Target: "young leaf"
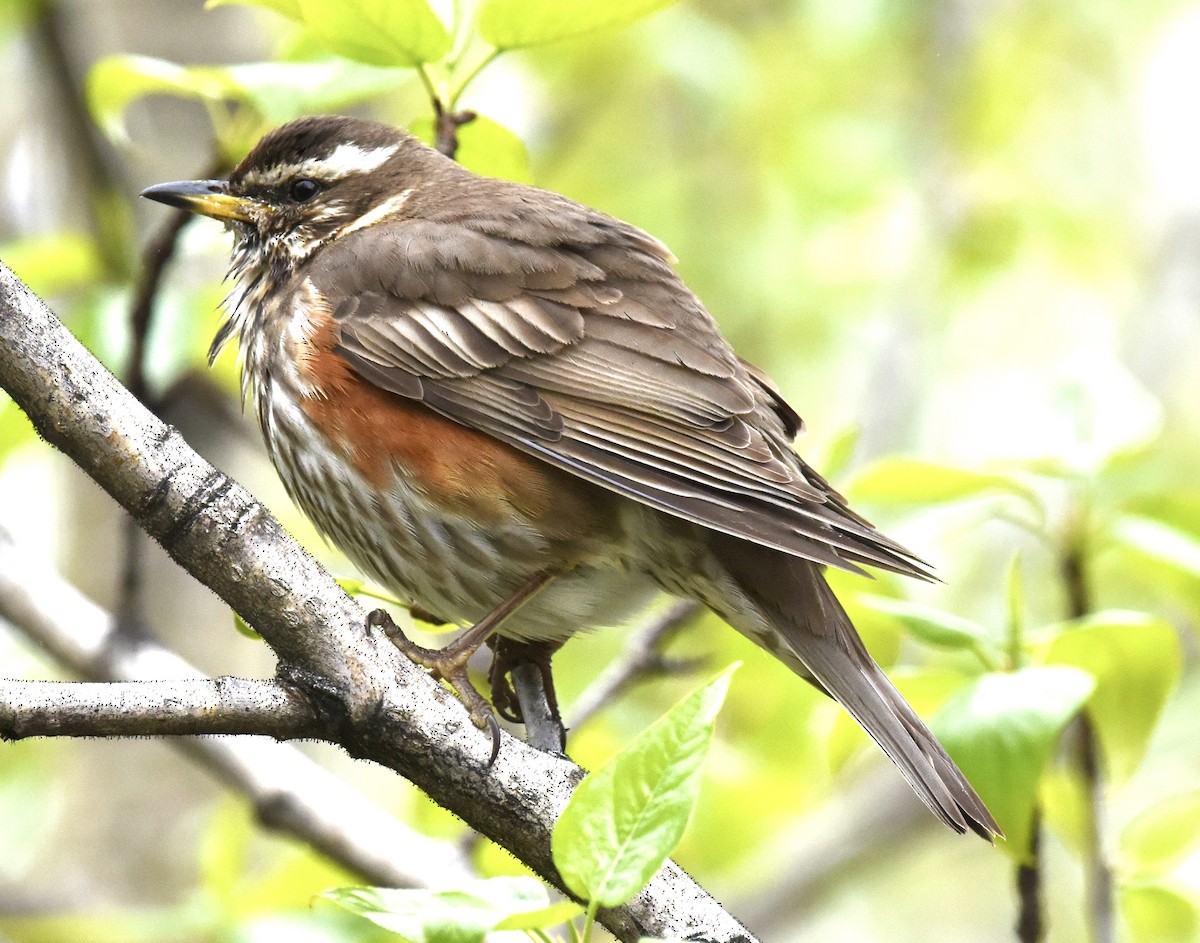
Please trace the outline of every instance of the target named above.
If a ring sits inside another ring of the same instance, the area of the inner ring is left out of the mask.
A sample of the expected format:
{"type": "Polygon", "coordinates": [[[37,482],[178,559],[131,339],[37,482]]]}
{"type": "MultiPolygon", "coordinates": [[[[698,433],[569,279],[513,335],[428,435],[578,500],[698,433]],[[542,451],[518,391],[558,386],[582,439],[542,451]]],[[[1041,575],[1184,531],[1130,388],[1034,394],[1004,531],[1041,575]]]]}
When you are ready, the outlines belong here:
{"type": "Polygon", "coordinates": [[[1093,614],[1057,636],[1050,646],[1045,659],[1048,664],[1068,665],[1084,669],[1096,679],[1096,689],[1086,708],[1094,723],[1111,777],[1120,781],[1129,777],[1140,762],[1161,711],[1179,681],[1182,668],[1182,655],[1176,631],[1167,623],[1138,612],[1110,611],[1093,614]]]}
{"type": "Polygon", "coordinates": [[[1192,792],[1171,797],[1156,804],[1133,820],[1122,833],[1120,843],[1121,854],[1138,873],[1165,874],[1187,857],[1200,843],[1200,792],[1192,792]]]}
{"type": "Polygon", "coordinates": [[[546,929],[557,926],[582,914],[585,908],[572,900],[558,902],[539,909],[516,913],[500,921],[492,928],[499,931],[546,929]]]}
{"type": "Polygon", "coordinates": [[[334,111],[369,99],[396,89],[402,80],[411,76],[411,72],[378,68],[340,59],[317,62],[264,62],[230,66],[220,69],[239,98],[251,104],[270,124],[280,124],[304,114],[334,111]]]}
{"type": "Polygon", "coordinates": [[[262,636],[242,618],[240,614],[234,611],[233,616],[235,629],[243,636],[256,641],[263,641],[262,636]]]}
{"type": "Polygon", "coordinates": [[[1161,521],[1133,515],[1127,515],[1120,518],[1114,526],[1113,534],[1120,543],[1190,574],[1200,576],[1200,541],[1194,536],[1161,521]]]}
{"type": "Polygon", "coordinates": [[[1200,926],[1196,906],[1185,894],[1164,883],[1151,882],[1120,886],[1118,894],[1119,908],[1128,930],[1128,943],[1194,943],[1200,926]]]}
{"type": "Polygon", "coordinates": [[[316,39],[332,52],[349,59],[375,66],[410,67],[442,58],[451,48],[451,36],[425,0],[298,0],[305,24],[316,39]]]}
{"type": "Polygon", "coordinates": [[[835,481],[849,468],[861,437],[862,427],[856,424],[845,427],[830,440],[826,447],[825,454],[817,464],[825,478],[830,481],[835,481]]]}
{"type": "Polygon", "coordinates": [[[678,844],[699,792],[701,766],[736,663],[708,684],[691,693],[634,740],[627,748],[580,783],[556,824],[552,837],[552,852],[556,867],[572,892],[595,905],[610,907],[626,902],[641,890],[678,844]]]}
{"type": "Polygon", "coordinates": [[[1091,848],[1095,847],[1096,835],[1093,803],[1091,793],[1078,768],[1062,764],[1053,764],[1043,773],[1038,792],[1043,824],[1052,830],[1070,851],[1083,861],[1091,848]]]}
{"type": "Polygon", "coordinates": [[[89,110],[97,124],[111,137],[118,139],[125,137],[123,118],[125,110],[132,101],[149,94],[168,93],[194,99],[214,101],[224,99],[230,91],[228,81],[216,70],[184,67],[168,61],[147,56],[117,55],[103,58],[92,67],[86,80],[86,94],[89,110]]]}
{"type": "Polygon", "coordinates": [[[1031,819],[1040,778],[1065,725],[1075,716],[1092,691],[1095,683],[1087,672],[1067,667],[1031,667],[1016,672],[985,674],[950,698],[934,719],[932,727],[995,816],[1007,837],[1004,848],[1020,860],[1028,854],[1031,819]]]}
{"type": "Polygon", "coordinates": [[[1034,491],[1016,478],[1008,475],[973,471],[913,459],[895,457],[878,460],[862,468],[852,479],[846,490],[857,499],[881,504],[922,505],[958,501],[987,494],[1006,493],[1022,497],[1041,513],[1041,502],[1034,491]]]}
{"type": "Polygon", "coordinates": [[[868,607],[896,618],[913,635],[929,645],[952,649],[970,649],[988,641],[988,632],[982,625],[939,609],[903,600],[870,594],[859,594],[858,601],[868,607]]]}
{"type": "Polygon", "coordinates": [[[334,580],[344,592],[353,597],[363,593],[365,585],[364,581],[354,578],[338,578],[334,580]]]}
{"type": "Polygon", "coordinates": [[[538,880],[530,877],[499,877],[465,882],[459,888],[439,890],[423,889],[408,890],[368,887],[347,887],[328,890],[320,896],[401,936],[411,943],[481,943],[489,931],[511,916],[545,908],[547,904],[546,890],[538,880]]]}
{"type": "Polygon", "coordinates": [[[479,33],[485,40],[500,49],[507,49],[545,44],[584,35],[602,29],[627,25],[677,1],[675,0],[554,0],[483,0],[479,14],[479,33]]]}

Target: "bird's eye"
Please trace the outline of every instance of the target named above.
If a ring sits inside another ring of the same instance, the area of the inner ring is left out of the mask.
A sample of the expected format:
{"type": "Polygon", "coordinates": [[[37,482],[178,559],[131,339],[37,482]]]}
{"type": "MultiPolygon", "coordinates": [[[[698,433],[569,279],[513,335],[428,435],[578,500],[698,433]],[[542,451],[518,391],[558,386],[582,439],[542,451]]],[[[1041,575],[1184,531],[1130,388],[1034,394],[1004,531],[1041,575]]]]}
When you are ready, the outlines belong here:
{"type": "Polygon", "coordinates": [[[288,196],[291,201],[297,203],[305,203],[315,197],[321,188],[317,182],[308,178],[303,178],[292,181],[288,187],[288,196]]]}

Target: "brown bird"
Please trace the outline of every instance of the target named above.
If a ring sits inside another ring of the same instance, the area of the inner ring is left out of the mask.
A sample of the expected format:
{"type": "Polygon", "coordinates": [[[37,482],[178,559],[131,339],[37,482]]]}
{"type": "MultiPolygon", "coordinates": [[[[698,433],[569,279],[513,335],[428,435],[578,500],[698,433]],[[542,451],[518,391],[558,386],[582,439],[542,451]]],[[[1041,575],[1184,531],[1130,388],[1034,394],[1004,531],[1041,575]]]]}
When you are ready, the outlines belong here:
{"type": "Polygon", "coordinates": [[[264,137],[226,180],[167,183],[144,191],[152,199],[226,221],[234,233],[231,295],[209,359],[239,335],[243,386],[253,398],[271,457],[290,495],[337,546],[382,584],[426,612],[472,629],[441,653],[419,648],[382,621],[403,652],[451,681],[479,727],[495,719],[465,676],[465,659],[493,633],[518,642],[558,644],[586,627],[621,624],[660,591],[697,600],[844,705],[890,757],[926,805],[951,828],[993,838],[1000,828],[961,772],[869,655],[821,572],[826,565],[859,573],[861,564],[928,578],[926,564],[877,531],[791,449],[802,422],[768,378],[735,354],[707,311],[674,271],[670,251],[647,233],[555,193],[474,175],[400,130],[358,118],[314,117],[291,122],[264,137]]]}

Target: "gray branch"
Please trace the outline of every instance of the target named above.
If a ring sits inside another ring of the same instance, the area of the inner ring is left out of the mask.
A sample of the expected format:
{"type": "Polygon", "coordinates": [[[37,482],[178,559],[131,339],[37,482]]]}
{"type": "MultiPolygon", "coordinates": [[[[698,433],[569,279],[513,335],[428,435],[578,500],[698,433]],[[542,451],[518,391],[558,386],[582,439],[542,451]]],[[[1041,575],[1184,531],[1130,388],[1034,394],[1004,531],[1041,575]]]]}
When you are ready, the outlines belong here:
{"type": "Polygon", "coordinates": [[[213,679],[191,679],[121,682],[73,682],[0,680],[0,740],[38,736],[170,736],[204,734],[244,734],[265,735],[279,740],[322,737],[325,726],[309,701],[279,682],[228,677],[213,679]]]}
{"type": "MultiPolygon", "coordinates": [[[[433,840],[406,826],[293,747],[260,737],[180,737],[167,741],[249,800],[263,824],[301,840],[371,883],[395,887],[452,886],[475,875],[463,852],[450,843],[433,840]]],[[[61,577],[51,566],[21,551],[0,529],[0,615],[78,676],[94,680],[118,680],[203,679],[199,671],[172,651],[147,638],[135,638],[117,631],[117,620],[61,577]]],[[[74,709],[70,703],[61,704],[63,712],[74,709]]]]}
{"type": "MultiPolygon", "coordinates": [[[[572,763],[538,752],[505,734],[497,760],[489,769],[490,739],[471,725],[459,702],[405,659],[379,633],[366,630],[364,613],[242,487],[198,457],[175,431],[150,415],[4,266],[0,264],[0,383],[26,412],[41,435],[62,450],[135,517],[178,563],[218,594],[259,631],[325,718],[331,737],[353,756],[372,760],[403,774],[439,803],[506,848],[554,885],[563,886],[550,856],[550,830],[583,773],[572,763]]],[[[713,941],[751,940],[749,932],[670,861],[632,903],[600,915],[603,923],[623,941],[645,936],[701,937],[713,941]]]]}

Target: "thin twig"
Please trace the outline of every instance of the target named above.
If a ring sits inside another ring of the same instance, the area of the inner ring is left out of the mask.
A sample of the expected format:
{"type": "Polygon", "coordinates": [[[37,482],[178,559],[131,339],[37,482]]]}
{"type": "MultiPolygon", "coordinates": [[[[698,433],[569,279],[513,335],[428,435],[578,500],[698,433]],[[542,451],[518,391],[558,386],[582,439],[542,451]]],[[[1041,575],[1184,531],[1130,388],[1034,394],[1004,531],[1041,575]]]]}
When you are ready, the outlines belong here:
{"type": "Polygon", "coordinates": [[[115,238],[114,230],[126,220],[119,212],[124,202],[117,202],[119,194],[126,192],[121,175],[120,163],[96,131],[83,96],[80,70],[69,54],[66,40],[69,30],[62,4],[53,0],[34,4],[33,33],[49,66],[40,72],[51,84],[57,95],[63,136],[61,151],[75,157],[84,180],[89,226],[107,276],[114,279],[123,279],[129,275],[131,262],[126,238],[115,238]]]}
{"type": "Polygon", "coordinates": [[[634,685],[649,678],[690,669],[698,664],[694,659],[682,662],[664,659],[660,647],[677,632],[700,614],[702,607],[696,601],[678,600],[673,602],[660,614],[631,631],[620,658],[610,662],[599,676],[574,702],[567,729],[578,729],[600,710],[634,685]]]}
{"type": "Polygon", "coordinates": [[[742,866],[745,873],[771,873],[772,880],[759,882],[741,909],[742,916],[765,939],[783,939],[810,913],[818,909],[822,900],[838,893],[839,888],[853,894],[863,872],[888,856],[889,848],[906,844],[938,827],[901,777],[891,767],[875,761],[873,768],[842,784],[820,807],[777,835],[742,866]]]}
{"type": "MultiPolygon", "coordinates": [[[[1089,921],[1093,943],[1115,943],[1116,933],[1113,886],[1114,876],[1107,845],[1104,773],[1095,729],[1085,712],[1074,721],[1075,758],[1090,802],[1091,824],[1087,854],[1087,893],[1089,921]]],[[[1092,593],[1087,568],[1087,546],[1083,525],[1077,527],[1061,560],[1061,571],[1067,594],[1070,619],[1081,619],[1093,611],[1092,593]]]]}
{"type": "Polygon", "coordinates": [[[1096,733],[1089,717],[1084,713],[1075,721],[1078,728],[1077,760],[1090,802],[1090,812],[1093,825],[1090,830],[1091,844],[1088,850],[1089,871],[1087,885],[1088,907],[1093,943],[1115,943],[1116,933],[1113,890],[1114,876],[1106,843],[1106,830],[1103,823],[1105,813],[1105,783],[1096,733]]]}
{"type": "MultiPolygon", "coordinates": [[[[161,401],[151,396],[146,369],[147,345],[159,296],[169,264],[173,260],[183,231],[195,217],[192,213],[179,211],[169,215],[145,246],[128,318],[130,339],[126,362],[124,381],[128,389],[157,415],[161,415],[161,401]]],[[[126,518],[122,532],[122,563],[117,606],[121,629],[135,632],[144,618],[142,602],[144,555],[142,551],[144,537],[133,518],[126,518]]],[[[224,169],[224,162],[218,159],[202,173],[205,178],[217,175],[224,169]]]]}
{"type": "MultiPolygon", "coordinates": [[[[194,214],[183,211],[170,213],[147,243],[142,253],[142,261],[129,312],[130,345],[125,366],[124,381],[128,389],[144,403],[151,405],[145,362],[148,337],[166,272],[175,255],[180,237],[185,228],[196,218],[194,214]]],[[[201,176],[208,178],[220,172],[222,165],[215,164],[201,176]]]]}
{"type": "Polygon", "coordinates": [[[1019,943],[1039,943],[1044,937],[1045,929],[1042,872],[1041,831],[1042,827],[1040,810],[1035,806],[1030,829],[1030,845],[1027,859],[1018,864],[1016,878],[1018,901],[1018,916],[1015,929],[1019,943]]]}
{"type": "Polygon", "coordinates": [[[457,112],[445,109],[439,98],[435,98],[433,102],[435,113],[435,147],[442,154],[452,159],[456,159],[459,144],[458,137],[458,128],[475,120],[477,116],[475,112],[469,110],[457,112]]]}

